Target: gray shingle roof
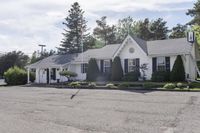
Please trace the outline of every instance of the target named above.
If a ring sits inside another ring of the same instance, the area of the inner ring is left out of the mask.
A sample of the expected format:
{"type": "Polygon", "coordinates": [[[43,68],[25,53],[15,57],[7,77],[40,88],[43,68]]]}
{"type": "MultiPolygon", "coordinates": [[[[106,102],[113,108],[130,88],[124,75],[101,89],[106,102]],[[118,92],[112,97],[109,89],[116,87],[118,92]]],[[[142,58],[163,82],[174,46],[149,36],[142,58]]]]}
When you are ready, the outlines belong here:
{"type": "Polygon", "coordinates": [[[75,62],[81,62],[82,60],[82,55],[85,62],[86,60],[86,62],[89,61],[90,58],[103,59],[110,59],[112,58],[114,54],[117,50],[121,44],[109,44],[111,45],[107,45],[101,48],[95,49],[90,49],[88,50],[83,53],[79,54],[77,58],[76,57],[75,62]]]}
{"type": "Polygon", "coordinates": [[[151,41],[147,41],[147,43],[148,55],[152,55],[150,56],[157,55],[175,55],[185,53],[189,53],[191,50],[191,44],[187,42],[187,39],[185,38],[181,38],[177,39],[173,39],[161,40],[151,41]]]}
{"type": "Polygon", "coordinates": [[[55,67],[59,67],[66,64],[71,62],[77,55],[78,54],[66,54],[64,55],[53,55],[43,59],[37,62],[27,66],[29,68],[42,68],[55,67]]]}
{"type": "Polygon", "coordinates": [[[148,53],[147,46],[147,42],[146,41],[139,38],[135,36],[132,36],[132,37],[136,42],[142,49],[147,55],[148,53]]]}

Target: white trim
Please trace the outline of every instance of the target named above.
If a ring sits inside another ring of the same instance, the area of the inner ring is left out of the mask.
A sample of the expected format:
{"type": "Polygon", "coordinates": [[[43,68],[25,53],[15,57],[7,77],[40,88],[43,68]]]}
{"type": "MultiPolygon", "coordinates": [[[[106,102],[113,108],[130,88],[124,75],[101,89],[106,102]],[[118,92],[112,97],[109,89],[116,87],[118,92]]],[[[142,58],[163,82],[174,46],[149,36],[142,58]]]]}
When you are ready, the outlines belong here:
{"type": "Polygon", "coordinates": [[[147,56],[148,56],[146,52],[145,54],[145,52],[133,38],[132,38],[129,34],[120,46],[115,53],[113,57],[113,60],[118,54],[119,56],[120,51],[124,48],[128,39],[131,39],[132,42],[136,43],[138,48],[147,56]]]}

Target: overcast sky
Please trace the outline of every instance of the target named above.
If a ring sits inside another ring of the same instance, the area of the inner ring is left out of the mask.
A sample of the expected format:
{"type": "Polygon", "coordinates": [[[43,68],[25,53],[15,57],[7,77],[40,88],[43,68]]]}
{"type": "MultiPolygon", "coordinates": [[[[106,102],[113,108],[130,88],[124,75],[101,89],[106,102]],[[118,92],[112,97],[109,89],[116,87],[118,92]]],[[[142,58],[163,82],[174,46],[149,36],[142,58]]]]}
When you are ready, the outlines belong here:
{"type": "MultiPolygon", "coordinates": [[[[54,49],[59,45],[62,38],[63,27],[62,23],[64,19],[67,15],[67,11],[75,0],[4,0],[0,0],[0,52],[8,52],[14,50],[20,50],[30,55],[34,50],[40,50],[37,44],[43,44],[47,45],[47,49],[54,49]]],[[[108,17],[107,21],[111,24],[115,24],[119,18],[123,18],[129,16],[133,17],[136,20],[143,19],[147,17],[151,19],[155,19],[161,17],[168,22],[167,26],[171,27],[179,23],[184,24],[190,20],[191,18],[184,13],[189,9],[193,7],[194,0],[76,0],[80,3],[81,7],[85,12],[85,16],[88,22],[88,28],[94,28],[96,24],[95,20],[101,17],[106,15],[108,17]]]]}

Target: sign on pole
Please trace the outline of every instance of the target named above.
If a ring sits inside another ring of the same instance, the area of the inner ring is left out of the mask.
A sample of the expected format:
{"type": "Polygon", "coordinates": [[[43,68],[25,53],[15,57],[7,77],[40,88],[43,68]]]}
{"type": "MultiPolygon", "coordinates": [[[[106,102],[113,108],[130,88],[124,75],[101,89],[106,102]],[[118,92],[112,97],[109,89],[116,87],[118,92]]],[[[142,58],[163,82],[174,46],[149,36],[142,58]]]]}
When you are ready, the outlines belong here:
{"type": "Polygon", "coordinates": [[[187,41],[191,43],[194,43],[195,39],[195,35],[194,32],[190,31],[191,32],[187,32],[187,41]]]}

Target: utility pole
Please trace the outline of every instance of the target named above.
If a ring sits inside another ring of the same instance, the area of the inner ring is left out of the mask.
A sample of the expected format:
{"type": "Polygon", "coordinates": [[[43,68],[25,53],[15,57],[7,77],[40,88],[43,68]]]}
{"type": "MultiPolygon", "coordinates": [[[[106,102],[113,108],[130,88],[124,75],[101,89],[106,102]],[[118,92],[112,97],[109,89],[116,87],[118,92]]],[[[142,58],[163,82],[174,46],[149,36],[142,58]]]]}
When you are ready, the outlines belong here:
{"type": "Polygon", "coordinates": [[[47,46],[45,45],[39,44],[38,46],[42,47],[41,48],[41,55],[43,55],[43,51],[44,49],[43,48],[47,46]]]}

